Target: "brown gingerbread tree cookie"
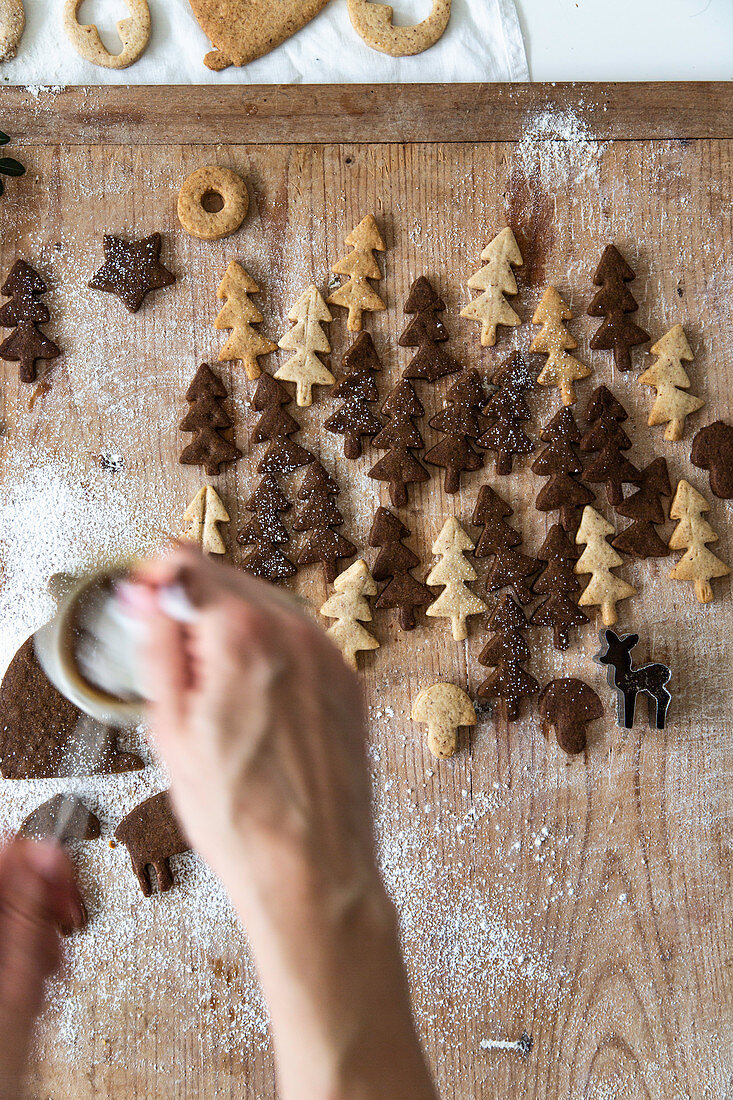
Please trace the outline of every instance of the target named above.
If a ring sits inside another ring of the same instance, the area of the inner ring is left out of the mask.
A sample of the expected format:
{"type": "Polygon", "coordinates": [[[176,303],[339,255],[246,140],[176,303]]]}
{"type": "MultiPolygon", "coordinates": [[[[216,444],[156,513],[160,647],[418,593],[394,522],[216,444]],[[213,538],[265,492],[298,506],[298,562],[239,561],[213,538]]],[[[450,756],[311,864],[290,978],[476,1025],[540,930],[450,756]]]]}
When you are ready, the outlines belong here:
{"type": "Polygon", "coordinates": [[[237,542],[241,545],[255,545],[244,561],[242,568],[255,576],[274,582],[290,577],[297,572],[294,565],[280,548],[290,540],[290,535],[279,516],[291,508],[291,503],[285,496],[273,475],[267,475],[259,484],[245,504],[252,517],[238,533],[237,542]]]}
{"type": "Polygon", "coordinates": [[[136,312],[141,306],[146,295],[154,290],[171,285],[175,282],[175,276],[160,261],[162,238],[158,232],[138,241],[105,234],[103,240],[105,263],[88,284],[90,288],[117,295],[130,312],[136,312]]]}
{"type": "Polygon", "coordinates": [[[574,565],[579,553],[560,524],[553,524],[536,558],[544,564],[544,568],[532,585],[532,590],[535,595],[548,597],[533,611],[530,621],[533,625],[547,626],[553,630],[553,641],[556,649],[563,650],[569,648],[571,631],[589,620],[576,604],[581,585],[574,571],[574,565]]]}
{"type": "Polygon", "coordinates": [[[488,485],[482,485],[479,491],[471,522],[473,526],[481,526],[483,530],[474,551],[474,557],[485,557],[509,550],[521,544],[522,536],[506,522],[507,518],[513,515],[513,509],[488,485]]]}
{"type": "Polygon", "coordinates": [[[0,774],[7,779],[29,779],[60,778],[69,774],[69,768],[73,767],[74,774],[107,774],[141,769],[144,763],[137,755],[118,752],[114,731],[108,731],[107,747],[100,760],[86,762],[70,751],[82,713],[57,690],[47,677],[36,657],[33,636],[24,642],[10,663],[0,686],[0,774]]]}
{"type": "Polygon", "coordinates": [[[580,450],[585,454],[591,453],[597,456],[584,467],[583,480],[591,484],[604,483],[609,503],[616,508],[624,499],[623,484],[640,485],[641,473],[622,453],[631,447],[631,441],[621,425],[628,417],[626,410],[605,386],[600,386],[594,393],[585,412],[585,420],[589,427],[580,440],[580,450]]]}
{"type": "Polygon", "coordinates": [[[728,500],[733,499],[733,426],[719,420],[698,431],[693,441],[691,456],[692,463],[698,467],[709,471],[710,488],[717,497],[728,500]]]}
{"type": "Polygon", "coordinates": [[[438,314],[446,309],[445,304],[425,276],[420,276],[411,286],[408,298],[404,306],[404,313],[414,316],[399,338],[399,346],[419,349],[403,373],[403,379],[422,380],[433,383],[445,376],[458,372],[461,367],[440,345],[449,339],[449,334],[438,314]]]}
{"type": "Polygon", "coordinates": [[[144,896],[151,897],[155,882],[160,893],[170,890],[174,883],[170,862],[171,857],[190,851],[191,847],[184,835],[172,810],[168,792],[163,792],[147,799],[134,808],[123,820],[115,831],[115,838],[128,849],[134,871],[144,896]]]}
{"type": "Polygon", "coordinates": [[[515,721],[520,715],[522,701],[539,691],[539,685],[523,666],[530,659],[530,652],[523,633],[527,625],[525,613],[507,593],[502,597],[489,618],[488,625],[493,634],[477,659],[482,665],[494,669],[478,689],[477,694],[482,701],[494,702],[502,714],[505,722],[515,721]]]}
{"type": "Polygon", "coordinates": [[[587,312],[590,317],[604,317],[604,321],[590,341],[591,349],[612,350],[617,369],[621,371],[632,370],[631,349],[649,341],[650,336],[627,316],[639,308],[627,284],[636,278],[634,272],[614,245],[608,245],[604,251],[593,278],[594,284],[600,288],[590,303],[587,312]]]}
{"type": "Polygon", "coordinates": [[[408,631],[414,629],[416,624],[415,609],[429,605],[433,598],[429,589],[411,575],[411,570],[420,564],[420,560],[414,552],[404,545],[404,540],[410,536],[410,530],[386,508],[380,507],[376,513],[369,536],[369,546],[381,548],[371,573],[376,582],[388,582],[383,589],[375,605],[379,609],[394,609],[398,611],[401,628],[408,631]]]}
{"type": "Polygon", "coordinates": [[[336,383],[331,392],[332,397],[341,399],[341,406],[324,424],[325,430],[344,436],[344,457],[354,460],[362,455],[362,438],[372,437],[380,431],[382,422],[369,406],[378,399],[378,388],[372,374],[381,371],[382,366],[370,334],[362,331],[342,357],[342,376],[336,383]]]}
{"type": "Polygon", "coordinates": [[[640,471],[640,488],[615,507],[616,513],[634,521],[611,541],[614,547],[638,558],[663,557],[669,554],[669,548],[657,532],[656,527],[665,523],[666,519],[662,498],[671,496],[671,486],[666,460],[659,456],[640,471]]]}
{"type": "Polygon", "coordinates": [[[571,409],[564,406],[540,432],[540,438],[548,444],[538,455],[530,467],[534,473],[549,478],[537,496],[535,507],[542,512],[558,511],[560,522],[565,530],[574,535],[579,522],[579,510],[595,499],[595,494],[577,479],[577,475],[582,474],[583,466],[576,449],[581,435],[571,409]]]}
{"type": "Polygon", "coordinates": [[[343,525],[344,521],[334,499],[340,492],[339,486],[319,462],[314,462],[307,467],[297,498],[305,503],[300,508],[292,526],[293,532],[305,532],[306,536],[295,559],[298,566],[322,562],[325,582],[332,585],[340,571],[339,562],[352,557],[356,554],[356,547],[335,529],[343,525]]]}
{"type": "Polygon", "coordinates": [[[445,468],[444,490],[450,495],[460,490],[460,476],[462,472],[472,472],[483,467],[483,456],[476,451],[472,444],[482,432],[480,412],[486,400],[483,379],[477,370],[466,369],[449,389],[446,395],[446,406],[429,420],[430,427],[445,434],[443,438],[425,454],[425,463],[445,468]]]}
{"type": "Polygon", "coordinates": [[[424,447],[424,442],[414,420],[424,415],[424,409],[409,381],[401,380],[382,404],[382,413],[388,418],[388,422],[371,443],[377,449],[388,452],[368,471],[371,478],[388,482],[393,506],[404,507],[408,500],[407,486],[414,483],[427,481],[430,475],[413,452],[424,447]]]}
{"type": "Polygon", "coordinates": [[[587,743],[587,725],[603,717],[604,709],[601,700],[595,691],[583,681],[570,677],[552,680],[542,689],[538,701],[538,708],[543,724],[543,732],[547,738],[551,729],[555,734],[558,746],[569,755],[574,755],[584,751],[587,743]]]}
{"type": "Polygon", "coordinates": [[[531,419],[531,412],[523,394],[534,387],[535,381],[525,361],[519,352],[515,352],[492,374],[491,381],[497,388],[484,410],[484,415],[490,420],[490,426],[477,440],[478,446],[496,452],[496,473],[503,475],[512,473],[514,456],[528,454],[534,450],[535,444],[525,433],[522,424],[531,419]]]}
{"type": "Polygon", "coordinates": [[[48,289],[45,282],[33,268],[22,260],[17,260],[1,289],[2,295],[11,299],[0,308],[0,327],[15,329],[0,345],[0,357],[6,361],[19,363],[19,375],[22,382],[33,383],[37,377],[36,362],[53,360],[61,354],[59,347],[45,335],[39,326],[51,320],[47,306],[38,300],[48,289]]]}
{"type": "Polygon", "coordinates": [[[230,463],[241,457],[241,452],[230,439],[225,438],[221,433],[231,428],[233,422],[221,403],[229,396],[221,378],[204,362],[198,369],[186,393],[186,399],[191,407],[179,426],[181,431],[194,433],[194,439],[184,448],[178,460],[182,464],[203,466],[209,476],[217,476],[222,465],[230,463]]]}

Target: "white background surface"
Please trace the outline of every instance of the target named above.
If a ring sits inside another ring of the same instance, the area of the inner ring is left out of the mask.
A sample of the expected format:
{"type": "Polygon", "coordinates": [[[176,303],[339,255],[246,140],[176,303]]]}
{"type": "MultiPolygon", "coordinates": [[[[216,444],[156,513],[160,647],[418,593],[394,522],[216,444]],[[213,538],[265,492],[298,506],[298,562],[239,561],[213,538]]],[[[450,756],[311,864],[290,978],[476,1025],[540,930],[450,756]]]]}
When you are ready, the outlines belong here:
{"type": "Polygon", "coordinates": [[[733,75],[733,0],[516,0],[528,56],[531,79],[536,81],[557,80],[729,80],[733,75]]]}
{"type": "MultiPolygon", "coordinates": [[[[149,0],[153,21],[153,37],[141,60],[126,70],[112,72],[79,59],[61,29],[62,0],[26,0],[27,28],[17,59],[0,67],[0,77],[9,84],[54,85],[96,83],[185,83],[371,81],[434,81],[527,79],[527,70],[512,0],[453,0],[453,16],[447,34],[434,48],[419,56],[395,61],[366,47],[350,26],[345,0],[333,0],[311,24],[272,54],[246,67],[215,74],[204,68],[202,58],[210,47],[192,15],[188,0],[149,0]]],[[[733,74],[733,0],[515,0],[532,80],[611,80],[730,79],[733,74]]],[[[113,24],[127,13],[123,0],[85,0],[80,10],[81,21],[97,22],[110,49],[120,49],[113,24]]],[[[392,0],[398,21],[409,22],[423,18],[430,9],[430,0],[392,0]]]]}

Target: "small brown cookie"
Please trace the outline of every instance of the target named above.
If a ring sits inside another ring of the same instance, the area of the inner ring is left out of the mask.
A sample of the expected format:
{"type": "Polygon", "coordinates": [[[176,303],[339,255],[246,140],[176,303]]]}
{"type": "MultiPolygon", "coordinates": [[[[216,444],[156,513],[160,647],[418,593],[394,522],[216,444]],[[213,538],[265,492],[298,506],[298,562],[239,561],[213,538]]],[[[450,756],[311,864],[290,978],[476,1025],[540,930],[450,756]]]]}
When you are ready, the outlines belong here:
{"type": "Polygon", "coordinates": [[[158,232],[139,241],[129,240],[106,234],[103,240],[105,263],[88,284],[90,288],[113,294],[120,298],[130,312],[136,312],[140,307],[146,295],[153,290],[171,285],[175,282],[175,276],[159,261],[162,239],[158,232]]]}
{"type": "Polygon", "coordinates": [[[99,820],[79,798],[58,794],[35,809],[23,822],[18,832],[18,836],[37,840],[58,839],[62,844],[70,840],[86,841],[98,839],[101,835],[101,828],[99,820]],[[59,814],[63,813],[63,831],[58,836],[59,814]]]}
{"type": "Polygon", "coordinates": [[[528,454],[534,450],[535,444],[522,429],[522,423],[531,420],[531,413],[523,394],[535,386],[534,379],[521,355],[515,351],[493,374],[491,380],[498,388],[483,411],[491,426],[477,440],[478,446],[496,452],[496,473],[502,475],[511,474],[514,456],[528,454]]]}
{"type": "Polygon", "coordinates": [[[733,499],[733,426],[719,420],[698,431],[694,438],[691,455],[691,460],[693,464],[703,469],[709,470],[711,490],[717,497],[728,500],[733,499]]]}
{"type": "Polygon", "coordinates": [[[381,371],[382,367],[370,334],[362,331],[342,358],[342,376],[336,383],[331,392],[332,397],[342,399],[342,406],[323,423],[326,430],[344,436],[344,457],[354,460],[362,455],[362,438],[376,435],[382,427],[381,421],[369,407],[380,396],[372,373],[381,371]]]}
{"type": "Polygon", "coordinates": [[[0,345],[0,358],[20,364],[20,381],[33,383],[37,376],[36,362],[40,360],[53,360],[61,354],[59,347],[45,335],[38,326],[51,320],[46,305],[38,300],[38,296],[46,293],[48,287],[40,276],[30,265],[18,259],[2,287],[2,294],[10,299],[0,310],[0,326],[16,328],[0,345]]]}
{"type": "Polygon", "coordinates": [[[154,875],[160,893],[171,890],[174,882],[169,861],[172,856],[190,851],[191,847],[182,832],[171,808],[168,792],[163,792],[146,800],[133,809],[123,820],[115,831],[115,838],[127,847],[135,874],[145,897],[150,897],[153,891],[154,880],[149,867],[154,875]]]}
{"type": "Polygon", "coordinates": [[[484,557],[502,552],[521,544],[522,536],[504,520],[513,514],[513,509],[488,485],[483,485],[479,491],[471,522],[475,526],[483,526],[483,531],[474,551],[474,557],[484,557]]]}
{"type": "Polygon", "coordinates": [[[543,723],[543,730],[547,737],[550,729],[554,729],[559,747],[569,755],[580,753],[585,749],[587,740],[586,728],[589,723],[603,717],[604,712],[602,703],[596,692],[584,682],[575,678],[561,678],[549,682],[541,691],[538,701],[538,707],[543,723]]]}
{"type": "Polygon", "coordinates": [[[641,471],[639,489],[615,507],[617,514],[633,519],[633,523],[613,539],[612,544],[615,548],[643,559],[666,556],[670,553],[668,546],[660,537],[655,526],[664,524],[666,520],[662,497],[671,497],[671,487],[666,460],[660,456],[641,471]]]}
{"type": "Polygon", "coordinates": [[[179,192],[177,210],[180,223],[189,234],[203,240],[217,240],[230,236],[241,227],[248,211],[249,199],[246,184],[239,174],[230,169],[219,166],[208,165],[197,169],[186,178],[179,192]],[[208,211],[203,204],[203,200],[212,194],[220,197],[223,204],[219,211],[208,211]]]}
{"type": "Polygon", "coordinates": [[[220,378],[205,362],[198,369],[186,393],[186,399],[190,406],[189,411],[180,424],[180,431],[194,433],[194,439],[182,452],[179,458],[181,464],[203,466],[209,476],[217,476],[222,465],[230,463],[241,457],[241,451],[228,439],[221,434],[232,427],[232,421],[222,404],[229,395],[220,378]]]}
{"type": "Polygon", "coordinates": [[[113,732],[109,730],[109,743],[102,761],[89,762],[88,768],[68,749],[69,743],[75,744],[77,726],[82,718],[81,712],[58,691],[47,677],[36,657],[34,642],[32,635],[19,649],[10,663],[0,686],[0,773],[7,779],[59,778],[69,775],[70,759],[74,761],[74,775],[115,773],[143,768],[143,761],[136,755],[118,752],[113,732]]]}
{"type": "Polygon", "coordinates": [[[632,370],[631,349],[649,341],[650,335],[629,319],[628,314],[637,311],[638,305],[626,284],[637,277],[614,245],[609,245],[604,250],[593,280],[595,285],[601,288],[594,297],[587,310],[589,316],[606,318],[590,341],[591,348],[596,349],[612,350],[616,367],[621,371],[632,370]]]}
{"type": "Polygon", "coordinates": [[[538,691],[538,683],[522,666],[530,657],[529,649],[522,633],[527,624],[525,614],[508,593],[500,599],[489,619],[489,627],[494,633],[480,654],[478,660],[484,667],[493,667],[493,671],[479,687],[477,693],[479,698],[486,701],[496,701],[506,722],[513,722],[519,717],[522,701],[538,691]]]}
{"type": "Polygon", "coordinates": [[[485,403],[486,397],[481,375],[476,370],[465,370],[446,393],[446,407],[431,418],[429,422],[430,426],[444,434],[444,438],[425,454],[425,463],[445,468],[444,490],[450,495],[459,491],[461,472],[474,472],[483,466],[483,456],[475,451],[471,443],[481,434],[482,426],[479,411],[485,403]]]}
{"type": "Polygon", "coordinates": [[[424,416],[424,409],[409,381],[403,379],[390,393],[382,406],[382,413],[389,418],[389,422],[372,441],[375,448],[386,450],[387,454],[374,465],[368,473],[371,478],[389,482],[392,505],[396,507],[406,506],[408,498],[407,486],[413,483],[427,481],[430,475],[412,451],[423,448],[424,442],[413,420],[424,416]]]}
{"type": "Polygon", "coordinates": [[[318,462],[313,462],[307,469],[297,497],[306,503],[300,508],[293,525],[293,531],[307,531],[306,537],[295,559],[298,566],[322,562],[326,584],[333,584],[338,574],[338,561],[356,555],[356,547],[333,528],[343,525],[343,518],[333,498],[340,492],[338,485],[318,462]]]}
{"type": "Polygon", "coordinates": [[[369,536],[369,546],[381,548],[371,572],[376,582],[389,581],[383,590],[375,605],[378,609],[398,609],[401,628],[408,631],[415,628],[415,610],[432,602],[432,596],[428,588],[411,575],[410,570],[420,564],[419,558],[401,541],[410,536],[410,530],[386,508],[380,507],[376,513],[369,536]]]}
{"type": "Polygon", "coordinates": [[[459,371],[462,367],[439,345],[449,339],[449,334],[437,314],[445,309],[445,304],[425,276],[421,276],[411,286],[409,295],[403,312],[414,316],[399,338],[399,346],[417,348],[417,352],[403,373],[403,378],[435,382],[442,377],[459,371]]]}

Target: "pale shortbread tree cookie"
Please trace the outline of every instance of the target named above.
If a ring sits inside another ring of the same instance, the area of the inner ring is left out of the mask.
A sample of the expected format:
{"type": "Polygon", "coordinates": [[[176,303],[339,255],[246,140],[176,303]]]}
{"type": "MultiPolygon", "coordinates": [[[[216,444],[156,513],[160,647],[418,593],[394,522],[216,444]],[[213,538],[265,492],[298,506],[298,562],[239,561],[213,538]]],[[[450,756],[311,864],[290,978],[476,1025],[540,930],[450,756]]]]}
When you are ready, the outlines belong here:
{"type": "Polygon", "coordinates": [[[213,487],[207,485],[201,488],[184,513],[184,519],[189,525],[182,537],[199,545],[205,553],[222,555],[227,552],[217,524],[229,522],[230,518],[221,500],[213,487]]]}
{"type": "Polygon", "coordinates": [[[231,261],[217,290],[217,298],[225,302],[214,322],[216,330],[231,330],[231,334],[219,354],[219,361],[241,361],[250,380],[258,379],[262,372],[258,360],[259,356],[272,353],[278,346],[250,326],[263,322],[263,316],[248,296],[259,293],[259,287],[238,262],[231,261]]]}
{"type": "Polygon", "coordinates": [[[348,280],[327,299],[329,304],[347,308],[349,312],[347,326],[350,332],[359,332],[362,328],[362,314],[366,311],[382,311],[387,307],[368,280],[380,280],[382,276],[374,251],[384,252],[386,248],[372,214],[368,214],[346,238],[346,243],[354,250],[336,263],[332,269],[335,274],[349,276],[348,280]]]}
{"type": "Polygon", "coordinates": [[[537,379],[537,383],[544,386],[558,388],[564,405],[575,404],[577,397],[573,383],[590,376],[590,367],[566,353],[577,348],[577,342],[562,322],[573,318],[572,312],[562,299],[556,288],[550,286],[546,290],[532,318],[533,324],[543,326],[532,342],[530,352],[546,355],[547,361],[537,379]]]}
{"type": "Polygon", "coordinates": [[[367,597],[376,595],[378,589],[364,560],[359,559],[337,577],[334,583],[335,593],[320,607],[320,615],[337,620],[326,631],[342,653],[346,661],[353,669],[357,669],[357,652],[378,649],[380,644],[360,623],[371,622],[373,617],[367,597]]]}
{"type": "Polygon", "coordinates": [[[653,426],[666,423],[665,438],[671,441],[680,441],[684,433],[686,416],[702,408],[705,402],[694,395],[684,392],[692,385],[682,362],[693,360],[693,355],[681,324],[677,324],[651,347],[651,353],[658,357],[656,362],[640,375],[639,382],[656,390],[656,399],[648,418],[648,425],[653,426]]]}
{"type": "Polygon", "coordinates": [[[496,325],[513,326],[521,325],[521,319],[506,300],[505,295],[516,296],[518,289],[512,266],[522,266],[523,259],[512,230],[506,227],[482,250],[481,259],[487,261],[486,265],[470,277],[467,284],[470,288],[484,291],[461,311],[461,316],[478,321],[481,325],[481,345],[492,346],[496,343],[496,325]]]}
{"type": "Polygon", "coordinates": [[[701,514],[710,510],[709,502],[684,478],[679,482],[670,510],[670,518],[679,521],[669,541],[669,549],[674,550],[686,549],[685,553],[670,573],[670,578],[693,582],[697,600],[702,603],[711,603],[714,594],[710,583],[712,579],[727,576],[731,569],[707,548],[706,544],[718,541],[718,535],[701,514]]]}
{"type": "Polygon", "coordinates": [[[574,567],[576,574],[592,574],[578,601],[579,606],[600,606],[604,626],[613,626],[617,621],[616,603],[637,594],[637,590],[611,571],[624,563],[623,559],[607,541],[608,537],[616,535],[616,529],[598,512],[588,504],[584,509],[575,542],[586,547],[574,567]]]}
{"type": "Polygon", "coordinates": [[[474,544],[454,517],[448,517],[432,548],[433,554],[439,555],[441,560],[434,566],[426,579],[426,585],[444,586],[444,591],[426,610],[426,615],[433,617],[443,617],[451,620],[453,638],[457,641],[465,640],[467,636],[466,616],[479,614],[487,610],[486,604],[468,588],[467,582],[477,580],[476,572],[463,553],[474,550],[474,544]]]}
{"type": "Polygon", "coordinates": [[[331,351],[330,343],[321,325],[332,321],[332,316],[322,296],[315,286],[311,285],[300,297],[290,311],[288,317],[295,325],[277,344],[281,349],[292,350],[296,353],[279,368],[274,377],[281,380],[294,382],[296,386],[296,401],[298,406],[305,407],[312,405],[312,386],[317,385],[332,385],[336,379],[321,360],[318,353],[327,354],[331,351]]]}

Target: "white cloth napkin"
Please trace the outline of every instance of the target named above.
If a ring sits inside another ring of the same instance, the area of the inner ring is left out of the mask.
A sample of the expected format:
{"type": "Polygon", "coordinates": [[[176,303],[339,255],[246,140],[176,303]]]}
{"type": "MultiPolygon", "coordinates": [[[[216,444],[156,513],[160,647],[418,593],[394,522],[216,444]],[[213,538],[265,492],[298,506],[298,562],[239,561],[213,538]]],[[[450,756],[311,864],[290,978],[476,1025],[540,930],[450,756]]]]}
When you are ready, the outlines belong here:
{"type": "MultiPolygon", "coordinates": [[[[529,80],[526,56],[514,0],[454,0],[451,21],[442,39],[428,51],[414,57],[393,59],[367,47],[350,24],[346,0],[332,0],[314,21],[273,52],[241,69],[232,67],[217,75],[206,68],[202,59],[211,46],[195,20],[187,0],[149,0],[153,24],[151,40],[140,60],[125,70],[102,69],[81,59],[68,41],[61,26],[62,0],[25,0],[27,27],[16,58],[0,66],[0,76],[5,84],[54,87],[77,84],[326,83],[516,81],[529,80]]],[[[113,25],[128,13],[124,0],[85,0],[79,11],[80,21],[96,23],[109,50],[114,53],[121,48],[113,25]]],[[[392,0],[396,22],[413,23],[427,17],[432,0],[392,0]]]]}

